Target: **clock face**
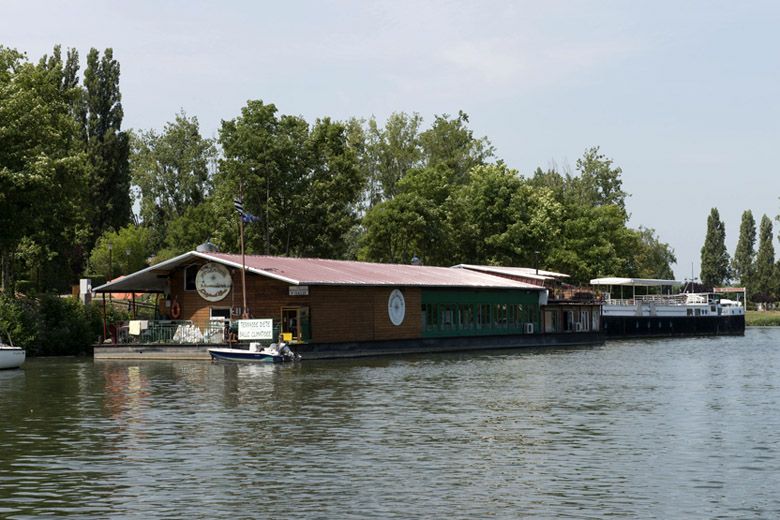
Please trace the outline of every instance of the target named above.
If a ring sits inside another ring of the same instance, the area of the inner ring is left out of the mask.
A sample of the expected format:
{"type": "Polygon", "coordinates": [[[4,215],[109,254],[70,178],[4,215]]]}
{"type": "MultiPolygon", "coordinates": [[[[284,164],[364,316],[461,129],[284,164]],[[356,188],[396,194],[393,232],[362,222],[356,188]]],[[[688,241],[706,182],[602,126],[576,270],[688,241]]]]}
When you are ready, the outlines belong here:
{"type": "Polygon", "coordinates": [[[397,288],[391,292],[388,301],[388,311],[389,317],[392,323],[397,326],[402,323],[405,315],[405,302],[403,294],[397,288]]]}
{"type": "Polygon", "coordinates": [[[232,284],[231,275],[227,268],[220,264],[214,263],[210,263],[203,266],[198,272],[196,276],[196,289],[198,293],[203,299],[213,302],[219,301],[226,297],[230,291],[232,284]]]}

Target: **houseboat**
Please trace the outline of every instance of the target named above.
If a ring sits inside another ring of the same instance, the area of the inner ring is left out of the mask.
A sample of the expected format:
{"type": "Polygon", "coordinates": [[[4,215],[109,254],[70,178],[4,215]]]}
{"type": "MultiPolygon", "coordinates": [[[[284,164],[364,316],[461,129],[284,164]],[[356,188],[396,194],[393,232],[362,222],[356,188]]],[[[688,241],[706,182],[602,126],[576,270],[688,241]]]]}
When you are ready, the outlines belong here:
{"type": "Polygon", "coordinates": [[[723,335],[743,335],[745,328],[744,306],[737,300],[721,298],[719,293],[701,293],[685,292],[672,294],[672,287],[684,285],[681,281],[614,277],[590,280],[591,285],[606,288],[601,295],[602,305],[603,329],[607,338],[694,336],[723,335]]]}
{"type": "Polygon", "coordinates": [[[121,292],[157,294],[158,301],[156,316],[107,325],[107,339],[95,348],[95,358],[209,358],[208,348],[216,346],[247,347],[251,341],[271,342],[283,339],[303,360],[314,359],[560,345],[588,345],[603,343],[598,303],[582,303],[572,307],[550,299],[548,289],[537,279],[506,276],[472,266],[455,268],[267,256],[226,254],[198,249],[95,288],[97,295],[121,292]],[[262,330],[253,336],[245,331],[262,330]]]}

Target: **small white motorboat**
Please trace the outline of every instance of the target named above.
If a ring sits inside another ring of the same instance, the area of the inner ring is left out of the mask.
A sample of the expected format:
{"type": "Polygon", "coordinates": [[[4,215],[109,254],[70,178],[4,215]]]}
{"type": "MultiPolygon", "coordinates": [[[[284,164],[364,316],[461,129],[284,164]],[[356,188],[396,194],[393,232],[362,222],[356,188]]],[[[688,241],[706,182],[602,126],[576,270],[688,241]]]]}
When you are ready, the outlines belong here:
{"type": "Polygon", "coordinates": [[[240,362],[265,363],[279,363],[299,360],[300,356],[294,353],[285,343],[272,344],[262,349],[260,343],[252,342],[248,350],[244,349],[224,348],[209,348],[208,351],[213,360],[240,362]]]}
{"type": "Polygon", "coordinates": [[[0,369],[8,369],[19,368],[25,360],[26,356],[25,350],[19,347],[15,347],[8,334],[8,338],[10,345],[5,343],[0,338],[0,369]]]}

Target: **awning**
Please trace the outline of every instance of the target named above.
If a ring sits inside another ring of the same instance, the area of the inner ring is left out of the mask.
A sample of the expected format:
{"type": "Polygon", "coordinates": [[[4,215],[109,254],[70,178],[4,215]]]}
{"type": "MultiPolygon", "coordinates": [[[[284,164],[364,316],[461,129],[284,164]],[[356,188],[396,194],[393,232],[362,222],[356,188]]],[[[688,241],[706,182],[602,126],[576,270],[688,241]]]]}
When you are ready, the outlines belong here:
{"type": "Polygon", "coordinates": [[[590,280],[590,285],[617,286],[641,286],[645,287],[668,286],[674,286],[683,285],[684,282],[676,280],[646,279],[635,278],[607,277],[609,278],[599,278],[590,280]]]}

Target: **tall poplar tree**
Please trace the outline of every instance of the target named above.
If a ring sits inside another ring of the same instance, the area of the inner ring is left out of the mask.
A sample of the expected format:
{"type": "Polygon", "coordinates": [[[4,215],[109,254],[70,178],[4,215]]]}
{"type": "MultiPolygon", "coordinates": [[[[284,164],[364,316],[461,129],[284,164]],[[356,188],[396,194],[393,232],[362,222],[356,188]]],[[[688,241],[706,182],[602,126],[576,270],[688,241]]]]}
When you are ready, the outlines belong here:
{"type": "Polygon", "coordinates": [[[740,228],[740,233],[732,264],[734,272],[734,276],[738,279],[741,286],[745,288],[748,294],[752,294],[755,274],[755,259],[756,227],[754,218],[751,209],[743,212],[740,228]]]}
{"type": "Polygon", "coordinates": [[[707,221],[707,230],[705,238],[705,242],[701,250],[701,272],[700,277],[703,284],[710,287],[714,287],[723,283],[730,278],[729,257],[725,244],[725,225],[720,219],[718,209],[713,207],[707,221]]]}
{"type": "Polygon", "coordinates": [[[775,253],[773,245],[773,229],[771,220],[764,214],[761,221],[759,232],[759,245],[756,259],[755,274],[755,290],[756,294],[764,296],[764,302],[774,293],[774,273],[775,253]]]}
{"type": "Polygon", "coordinates": [[[120,65],[113,57],[113,52],[111,48],[106,49],[102,58],[97,50],[93,48],[89,52],[84,77],[84,89],[79,116],[82,134],[88,158],[90,174],[90,197],[93,205],[92,226],[92,243],[104,232],[110,229],[117,230],[129,222],[131,215],[130,174],[129,157],[129,135],[121,129],[123,111],[119,87],[120,65]]]}

